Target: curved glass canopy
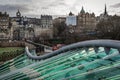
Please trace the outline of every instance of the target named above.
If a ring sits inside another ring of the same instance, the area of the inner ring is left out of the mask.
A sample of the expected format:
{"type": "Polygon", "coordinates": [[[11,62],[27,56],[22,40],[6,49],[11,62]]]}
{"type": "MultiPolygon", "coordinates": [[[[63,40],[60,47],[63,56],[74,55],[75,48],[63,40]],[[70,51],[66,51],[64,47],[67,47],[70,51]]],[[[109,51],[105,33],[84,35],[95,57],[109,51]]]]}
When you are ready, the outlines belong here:
{"type": "Polygon", "coordinates": [[[59,54],[50,58],[48,58],[44,60],[34,60],[30,59],[25,55],[27,54],[23,54],[11,60],[6,62],[2,65],[0,65],[0,80],[120,80],[120,58],[119,49],[113,48],[109,48],[109,53],[107,52],[105,47],[98,46],[96,52],[95,48],[91,47],[87,48],[80,47],[63,52],[61,53],[63,54],[59,54]]]}

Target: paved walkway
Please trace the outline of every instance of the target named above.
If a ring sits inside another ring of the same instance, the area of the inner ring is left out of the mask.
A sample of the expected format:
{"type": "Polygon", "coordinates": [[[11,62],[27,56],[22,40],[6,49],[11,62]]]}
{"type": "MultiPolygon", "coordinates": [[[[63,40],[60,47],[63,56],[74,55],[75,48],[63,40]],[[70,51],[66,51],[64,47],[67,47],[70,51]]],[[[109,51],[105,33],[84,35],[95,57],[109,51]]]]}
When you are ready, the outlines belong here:
{"type": "Polygon", "coordinates": [[[25,42],[25,46],[28,46],[30,48],[28,49],[33,49],[37,48],[33,45],[29,43],[25,42]]]}

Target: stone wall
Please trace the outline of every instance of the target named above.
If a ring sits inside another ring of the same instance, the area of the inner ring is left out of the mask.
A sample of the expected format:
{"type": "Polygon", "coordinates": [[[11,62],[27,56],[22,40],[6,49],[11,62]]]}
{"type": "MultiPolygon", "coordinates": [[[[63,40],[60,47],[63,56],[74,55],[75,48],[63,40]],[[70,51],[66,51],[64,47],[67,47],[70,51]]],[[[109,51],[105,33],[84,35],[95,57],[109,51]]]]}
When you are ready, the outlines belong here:
{"type": "Polygon", "coordinates": [[[13,42],[5,41],[6,42],[3,41],[1,42],[0,43],[0,47],[25,47],[25,43],[20,41],[11,41],[13,42]]]}

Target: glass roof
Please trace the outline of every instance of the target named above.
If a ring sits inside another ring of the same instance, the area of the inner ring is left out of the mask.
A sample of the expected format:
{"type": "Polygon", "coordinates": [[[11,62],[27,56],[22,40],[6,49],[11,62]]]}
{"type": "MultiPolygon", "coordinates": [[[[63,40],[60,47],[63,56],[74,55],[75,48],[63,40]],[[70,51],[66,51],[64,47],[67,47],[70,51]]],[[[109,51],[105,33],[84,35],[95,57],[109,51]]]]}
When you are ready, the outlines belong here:
{"type": "Polygon", "coordinates": [[[39,61],[29,59],[25,54],[23,54],[11,60],[6,62],[2,65],[0,65],[0,80],[38,80],[105,80],[120,80],[120,57],[119,52],[117,49],[111,48],[109,54],[107,53],[106,52],[103,47],[100,47],[99,46],[97,54],[94,49],[95,48],[90,48],[86,51],[85,49],[81,48],[79,48],[65,52],[63,52],[63,53],[47,59],[39,61]]]}

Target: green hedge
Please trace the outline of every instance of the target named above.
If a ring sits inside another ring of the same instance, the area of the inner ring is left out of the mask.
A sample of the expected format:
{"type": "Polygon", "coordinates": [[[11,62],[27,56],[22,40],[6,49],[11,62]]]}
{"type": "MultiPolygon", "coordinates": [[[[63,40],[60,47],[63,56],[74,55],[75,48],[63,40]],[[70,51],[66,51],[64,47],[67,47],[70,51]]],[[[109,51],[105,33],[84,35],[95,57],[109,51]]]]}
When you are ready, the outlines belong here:
{"type": "Polygon", "coordinates": [[[24,48],[18,47],[9,47],[5,48],[0,48],[0,63],[2,61],[6,61],[11,59],[19,55],[24,53],[24,48]]]}

